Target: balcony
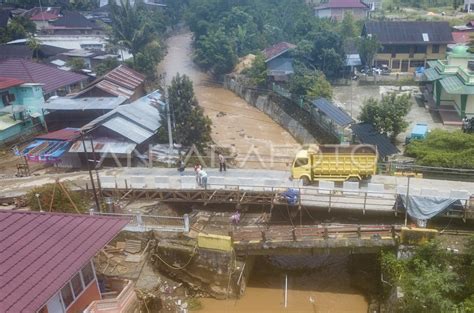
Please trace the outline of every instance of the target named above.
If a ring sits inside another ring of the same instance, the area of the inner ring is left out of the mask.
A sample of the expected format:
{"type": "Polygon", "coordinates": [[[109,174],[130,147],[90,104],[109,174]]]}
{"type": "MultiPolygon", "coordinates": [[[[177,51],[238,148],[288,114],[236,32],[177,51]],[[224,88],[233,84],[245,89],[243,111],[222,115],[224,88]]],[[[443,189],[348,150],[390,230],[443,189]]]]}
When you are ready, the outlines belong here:
{"type": "Polygon", "coordinates": [[[133,312],[137,305],[137,298],[134,289],[133,282],[128,280],[112,279],[107,279],[106,282],[108,292],[101,293],[103,299],[94,301],[84,310],[84,313],[126,313],[133,312]]]}

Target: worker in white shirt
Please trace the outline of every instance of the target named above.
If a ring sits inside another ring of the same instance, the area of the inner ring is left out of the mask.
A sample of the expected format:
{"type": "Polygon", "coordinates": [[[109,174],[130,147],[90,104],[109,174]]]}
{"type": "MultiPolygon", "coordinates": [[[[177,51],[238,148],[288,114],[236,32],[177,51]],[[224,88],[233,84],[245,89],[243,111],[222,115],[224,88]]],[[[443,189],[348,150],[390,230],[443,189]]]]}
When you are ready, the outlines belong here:
{"type": "Polygon", "coordinates": [[[200,185],[206,189],[207,189],[207,183],[208,177],[207,173],[203,170],[201,170],[203,169],[199,170],[198,174],[200,182],[200,185]]]}

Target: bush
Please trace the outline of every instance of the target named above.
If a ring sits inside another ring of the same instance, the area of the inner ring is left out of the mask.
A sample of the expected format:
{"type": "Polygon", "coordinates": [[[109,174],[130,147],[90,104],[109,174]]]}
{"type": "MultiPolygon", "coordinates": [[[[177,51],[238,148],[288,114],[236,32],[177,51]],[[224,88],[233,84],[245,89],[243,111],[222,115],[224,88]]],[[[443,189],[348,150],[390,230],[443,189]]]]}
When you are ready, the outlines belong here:
{"type": "Polygon", "coordinates": [[[453,168],[457,168],[474,169],[474,135],[464,133],[460,131],[452,132],[441,130],[434,130],[423,140],[416,140],[411,142],[407,147],[405,152],[407,156],[416,158],[416,163],[420,165],[427,166],[453,168]]]}
{"type": "MultiPolygon", "coordinates": [[[[51,212],[73,213],[77,213],[77,212],[66,194],[58,184],[48,184],[32,189],[27,195],[28,206],[34,211],[40,211],[40,209],[49,213],[51,205],[51,212]],[[38,199],[36,195],[40,195],[38,199]],[[52,201],[52,207],[51,204],[51,199],[52,201]]],[[[89,203],[88,199],[79,193],[71,190],[65,185],[63,184],[64,188],[67,192],[77,208],[81,213],[85,213],[89,203]]]]}

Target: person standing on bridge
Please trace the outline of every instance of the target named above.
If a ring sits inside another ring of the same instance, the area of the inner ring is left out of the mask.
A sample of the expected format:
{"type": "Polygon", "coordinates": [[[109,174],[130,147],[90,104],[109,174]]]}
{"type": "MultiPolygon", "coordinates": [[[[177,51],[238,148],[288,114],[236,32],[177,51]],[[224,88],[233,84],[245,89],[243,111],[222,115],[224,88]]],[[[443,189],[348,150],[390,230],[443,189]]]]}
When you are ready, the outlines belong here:
{"type": "Polygon", "coordinates": [[[201,184],[199,173],[201,169],[202,171],[202,166],[198,163],[196,163],[194,167],[194,169],[196,177],[196,182],[199,187],[201,184]]]}
{"type": "Polygon", "coordinates": [[[226,169],[226,162],[225,158],[222,153],[219,153],[218,157],[219,159],[220,168],[220,172],[224,171],[225,173],[226,169]]]}
{"type": "Polygon", "coordinates": [[[206,172],[204,170],[200,169],[198,173],[200,184],[205,189],[207,189],[207,182],[208,176],[206,172]]]}

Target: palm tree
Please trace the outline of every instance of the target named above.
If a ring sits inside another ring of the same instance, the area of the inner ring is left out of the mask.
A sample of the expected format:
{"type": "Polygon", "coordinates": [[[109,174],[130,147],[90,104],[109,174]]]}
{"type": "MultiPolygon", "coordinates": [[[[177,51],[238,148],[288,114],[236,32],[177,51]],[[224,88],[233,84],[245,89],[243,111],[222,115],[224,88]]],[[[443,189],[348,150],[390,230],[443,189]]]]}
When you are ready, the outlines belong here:
{"type": "Polygon", "coordinates": [[[27,46],[32,50],[33,54],[33,59],[38,59],[38,55],[41,45],[40,41],[34,37],[33,36],[29,36],[27,43],[27,46]]]}
{"type": "Polygon", "coordinates": [[[154,36],[149,21],[144,13],[145,12],[139,4],[131,5],[129,0],[120,0],[122,4],[118,5],[113,1],[111,3],[111,18],[113,27],[112,30],[112,42],[124,47],[132,54],[134,63],[136,56],[146,45],[152,38],[154,36]]]}

